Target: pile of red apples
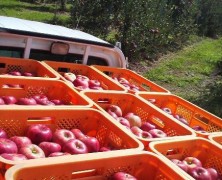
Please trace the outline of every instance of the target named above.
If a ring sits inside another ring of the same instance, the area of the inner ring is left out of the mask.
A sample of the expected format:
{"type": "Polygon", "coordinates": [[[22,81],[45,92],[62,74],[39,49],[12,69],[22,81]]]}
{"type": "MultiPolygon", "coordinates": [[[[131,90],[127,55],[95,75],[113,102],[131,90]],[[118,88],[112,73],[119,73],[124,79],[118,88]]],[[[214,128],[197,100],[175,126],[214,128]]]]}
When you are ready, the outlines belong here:
{"type": "Polygon", "coordinates": [[[35,73],[30,72],[26,72],[25,70],[25,72],[17,71],[10,71],[10,72],[3,74],[0,75],[14,76],[18,76],[33,77],[37,77],[35,73]]]}
{"type": "Polygon", "coordinates": [[[64,102],[60,99],[50,99],[45,95],[35,95],[31,97],[23,97],[17,98],[14,96],[10,95],[6,95],[4,96],[0,96],[0,105],[43,105],[48,106],[53,105],[68,105],[68,104],[64,102]]]}
{"type": "Polygon", "coordinates": [[[122,109],[117,105],[111,104],[106,107],[106,112],[109,114],[121,124],[131,131],[133,134],[140,138],[148,139],[155,138],[162,138],[167,137],[167,134],[163,131],[161,129],[157,128],[155,124],[148,122],[142,122],[141,118],[139,116],[132,112],[127,112],[127,113],[123,115],[122,109]]]}
{"type": "MultiPolygon", "coordinates": [[[[170,115],[176,119],[177,120],[188,126],[189,126],[189,124],[186,118],[185,118],[181,115],[174,113],[173,113],[171,109],[167,107],[163,107],[159,108],[161,109],[166,113],[170,115]]],[[[207,133],[206,132],[203,127],[200,126],[200,125],[197,125],[190,127],[196,131],[203,133],[207,133]]],[[[148,101],[154,104],[155,104],[156,100],[154,99],[149,99],[148,101]]]]}
{"type": "Polygon", "coordinates": [[[172,162],[182,169],[182,170],[186,172],[195,179],[198,180],[222,180],[222,177],[221,177],[216,169],[211,167],[207,168],[203,167],[202,164],[201,160],[195,157],[189,156],[187,158],[186,156],[183,160],[175,159],[171,159],[172,162]]]}
{"type": "Polygon", "coordinates": [[[138,86],[134,84],[129,82],[126,78],[122,77],[117,77],[113,76],[112,79],[124,86],[127,90],[130,90],[135,92],[140,91],[140,90],[139,86],[138,86]]]}
{"type": "Polygon", "coordinates": [[[85,90],[89,89],[94,90],[103,90],[102,85],[101,87],[101,82],[99,80],[95,79],[91,79],[87,76],[78,74],[78,75],[73,74],[75,73],[67,72],[69,73],[64,73],[64,78],[70,82],[71,82],[72,85],[76,88],[81,90],[85,90]]]}
{"type": "Polygon", "coordinates": [[[22,160],[43,158],[77,154],[83,154],[96,152],[103,151],[108,151],[113,150],[109,147],[101,147],[99,142],[97,138],[86,134],[78,128],[74,128],[69,130],[67,129],[57,129],[53,132],[50,127],[44,124],[31,124],[27,129],[24,136],[16,136],[8,137],[7,132],[0,128],[0,156],[3,158],[14,161],[18,161],[22,160]]]}

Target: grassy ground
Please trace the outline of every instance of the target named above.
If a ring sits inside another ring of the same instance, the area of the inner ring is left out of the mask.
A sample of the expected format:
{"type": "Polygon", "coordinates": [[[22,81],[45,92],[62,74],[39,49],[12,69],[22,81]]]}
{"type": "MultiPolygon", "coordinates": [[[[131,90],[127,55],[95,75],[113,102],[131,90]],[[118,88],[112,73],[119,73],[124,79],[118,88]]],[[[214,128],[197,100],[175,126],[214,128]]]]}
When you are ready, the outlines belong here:
{"type": "Polygon", "coordinates": [[[218,101],[222,99],[222,92],[221,94],[222,84],[221,86],[222,80],[221,75],[222,67],[218,67],[219,62],[222,62],[222,38],[215,40],[206,38],[191,45],[186,47],[182,50],[177,52],[178,53],[169,54],[163,57],[144,74],[144,76],[169,90],[173,93],[182,97],[208,110],[217,115],[222,117],[222,101],[218,101]]]}
{"type": "Polygon", "coordinates": [[[54,21],[55,22],[57,21],[64,22],[64,23],[68,21],[69,17],[69,13],[64,13],[66,12],[60,13],[58,10],[59,6],[55,4],[37,4],[39,3],[33,4],[24,2],[16,0],[3,0],[1,1],[0,2],[0,15],[15,17],[21,18],[24,19],[40,21],[49,23],[54,21]]]}

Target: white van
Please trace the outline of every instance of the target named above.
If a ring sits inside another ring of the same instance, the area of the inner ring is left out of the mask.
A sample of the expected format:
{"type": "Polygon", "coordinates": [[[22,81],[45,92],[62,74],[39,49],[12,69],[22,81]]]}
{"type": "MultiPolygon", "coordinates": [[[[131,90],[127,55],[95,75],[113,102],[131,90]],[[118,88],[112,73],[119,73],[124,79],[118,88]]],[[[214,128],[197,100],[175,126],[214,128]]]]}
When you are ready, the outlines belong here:
{"type": "Polygon", "coordinates": [[[91,65],[102,65],[109,66],[126,68],[126,60],[120,48],[113,45],[103,40],[91,35],[78,30],[75,30],[60,26],[48,24],[40,22],[33,21],[16,18],[12,17],[0,16],[0,56],[14,57],[39,60],[39,61],[44,60],[60,61],[77,63],[91,65]]]}

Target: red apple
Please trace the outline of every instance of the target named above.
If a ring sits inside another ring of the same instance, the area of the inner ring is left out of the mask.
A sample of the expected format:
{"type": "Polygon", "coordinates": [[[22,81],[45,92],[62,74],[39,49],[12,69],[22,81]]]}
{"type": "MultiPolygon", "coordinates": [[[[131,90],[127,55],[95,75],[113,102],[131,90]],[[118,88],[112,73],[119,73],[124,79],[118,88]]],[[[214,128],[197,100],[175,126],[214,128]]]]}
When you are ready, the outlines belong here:
{"type": "Polygon", "coordinates": [[[103,88],[99,86],[93,86],[89,88],[92,90],[103,90],[103,88]]]}
{"type": "Polygon", "coordinates": [[[55,153],[51,153],[48,157],[56,157],[60,156],[71,155],[70,153],[64,152],[53,152],[55,153]]]}
{"type": "Polygon", "coordinates": [[[94,152],[98,152],[100,148],[100,144],[97,138],[89,136],[84,136],[86,137],[83,137],[80,139],[87,147],[89,153],[94,152]]]}
{"type": "Polygon", "coordinates": [[[34,144],[30,144],[25,146],[24,146],[20,148],[19,153],[23,154],[24,155],[29,159],[32,159],[45,158],[45,155],[43,150],[38,146],[34,144]]]}
{"type": "Polygon", "coordinates": [[[131,84],[130,87],[131,90],[136,92],[141,90],[139,88],[139,87],[134,84],[131,84]]]}
{"type": "Polygon", "coordinates": [[[81,75],[77,75],[76,79],[73,81],[74,86],[77,87],[82,86],[84,88],[88,88],[89,86],[89,78],[86,76],[81,75]]]}
{"type": "Polygon", "coordinates": [[[153,124],[148,122],[143,122],[141,126],[141,129],[148,132],[149,131],[156,128],[157,127],[153,124]]]}
{"type": "Polygon", "coordinates": [[[0,129],[0,138],[7,138],[8,137],[6,131],[2,129],[0,129]]]}
{"type": "Polygon", "coordinates": [[[94,87],[100,87],[101,85],[100,81],[98,80],[91,79],[88,81],[89,87],[89,88],[94,87]]]}
{"type": "Polygon", "coordinates": [[[73,133],[69,130],[65,129],[58,129],[54,132],[53,137],[53,142],[55,142],[61,145],[62,146],[68,141],[72,139],[75,139],[75,137],[73,133]]]}
{"type": "Polygon", "coordinates": [[[103,146],[103,147],[100,148],[99,152],[104,152],[111,151],[111,148],[103,146]]]}
{"type": "Polygon", "coordinates": [[[133,134],[140,138],[149,139],[153,138],[152,137],[152,136],[149,132],[141,130],[139,127],[135,126],[134,126],[130,129],[133,134]]]}
{"type": "Polygon", "coordinates": [[[4,99],[5,104],[9,104],[7,105],[12,104],[16,104],[17,100],[14,96],[2,96],[3,101],[4,99]]]}
{"type": "Polygon", "coordinates": [[[38,144],[44,141],[51,141],[52,139],[52,131],[47,125],[43,124],[33,124],[29,126],[27,132],[26,131],[26,136],[33,142],[31,143],[38,144]]]}
{"type": "Polygon", "coordinates": [[[118,79],[119,83],[122,84],[126,84],[130,85],[129,81],[125,78],[121,77],[119,78],[118,79]]]}
{"type": "Polygon", "coordinates": [[[75,129],[71,129],[71,132],[74,134],[75,138],[79,139],[85,137],[86,136],[80,129],[74,128],[75,129]]]}
{"type": "Polygon", "coordinates": [[[17,104],[22,105],[37,105],[37,103],[35,99],[33,98],[20,98],[17,100],[17,104]]]}
{"type": "Polygon", "coordinates": [[[53,104],[58,105],[64,105],[65,104],[62,100],[58,99],[52,99],[54,100],[50,100],[53,104]]]}
{"type": "Polygon", "coordinates": [[[112,177],[111,176],[111,180],[137,180],[137,178],[130,174],[122,171],[114,173],[112,177]]]}
{"type": "Polygon", "coordinates": [[[207,169],[206,169],[202,167],[198,166],[196,167],[188,170],[188,174],[192,176],[194,179],[199,180],[211,180],[211,176],[207,169]]]}
{"type": "Polygon", "coordinates": [[[171,116],[172,112],[171,109],[166,107],[162,108],[162,110],[168,114],[170,114],[171,116]]]}
{"type": "Polygon", "coordinates": [[[10,75],[17,76],[21,76],[22,75],[21,72],[17,71],[13,71],[9,72],[10,75]]]}
{"type": "Polygon", "coordinates": [[[71,82],[72,82],[76,79],[76,75],[74,73],[68,72],[66,73],[64,73],[64,75],[65,79],[71,82]]]}
{"type": "Polygon", "coordinates": [[[26,156],[22,154],[12,153],[4,153],[0,155],[2,157],[8,160],[14,161],[18,161],[27,160],[27,157],[26,156]]]}
{"type": "Polygon", "coordinates": [[[5,103],[2,97],[0,97],[0,105],[5,105],[5,103]]]}
{"type": "Polygon", "coordinates": [[[122,112],[121,108],[117,105],[112,104],[107,106],[106,111],[110,114],[114,113],[118,116],[116,117],[121,117],[122,116],[122,112]]]}
{"type": "Polygon", "coordinates": [[[39,145],[39,146],[44,152],[46,157],[53,153],[58,152],[62,151],[61,150],[61,148],[60,144],[53,142],[41,142],[39,145]]]}
{"type": "Polygon", "coordinates": [[[167,137],[167,134],[163,131],[159,129],[153,129],[148,132],[152,135],[153,138],[162,138],[167,137]]]}
{"type": "Polygon", "coordinates": [[[4,138],[0,138],[0,154],[7,153],[17,153],[18,151],[17,145],[11,140],[9,139],[4,138]]]}
{"type": "Polygon", "coordinates": [[[128,90],[132,89],[131,88],[130,85],[125,83],[121,83],[121,85],[122,85],[128,90]]]}
{"type": "Polygon", "coordinates": [[[29,72],[25,72],[21,74],[24,76],[29,77],[34,77],[35,76],[34,73],[29,72]]]}
{"type": "Polygon", "coordinates": [[[192,129],[194,129],[196,131],[204,131],[204,130],[201,126],[197,125],[195,126],[193,126],[192,129]]]}
{"type": "Polygon", "coordinates": [[[122,117],[117,117],[117,121],[124,126],[128,128],[130,128],[130,123],[126,118],[122,117]]]}
{"type": "Polygon", "coordinates": [[[67,152],[71,154],[84,154],[88,153],[88,151],[87,147],[83,142],[78,139],[71,139],[65,143],[62,148],[63,153],[64,152],[67,152]]]}
{"type": "Polygon", "coordinates": [[[186,163],[188,167],[188,171],[190,171],[190,170],[195,168],[198,167],[202,167],[202,163],[201,162],[198,158],[194,157],[185,157],[187,158],[183,158],[185,159],[182,161],[186,163]]]}
{"type": "Polygon", "coordinates": [[[42,101],[47,101],[48,99],[49,98],[45,95],[34,95],[33,97],[37,102],[38,103],[42,101]]]}
{"type": "Polygon", "coordinates": [[[219,180],[218,177],[219,179],[219,175],[216,169],[212,168],[207,168],[207,170],[210,174],[211,176],[211,180],[219,180]]]}
{"type": "Polygon", "coordinates": [[[179,167],[186,172],[188,171],[188,167],[186,163],[177,159],[171,159],[171,161],[179,167]]]}
{"type": "Polygon", "coordinates": [[[9,138],[11,139],[9,140],[12,140],[17,146],[19,150],[21,147],[22,147],[33,143],[31,141],[28,137],[24,136],[13,136],[9,138]]]}
{"type": "Polygon", "coordinates": [[[142,122],[141,118],[132,112],[127,113],[124,117],[125,118],[130,122],[130,126],[133,127],[131,126],[136,126],[141,127],[142,123],[142,122]]]}

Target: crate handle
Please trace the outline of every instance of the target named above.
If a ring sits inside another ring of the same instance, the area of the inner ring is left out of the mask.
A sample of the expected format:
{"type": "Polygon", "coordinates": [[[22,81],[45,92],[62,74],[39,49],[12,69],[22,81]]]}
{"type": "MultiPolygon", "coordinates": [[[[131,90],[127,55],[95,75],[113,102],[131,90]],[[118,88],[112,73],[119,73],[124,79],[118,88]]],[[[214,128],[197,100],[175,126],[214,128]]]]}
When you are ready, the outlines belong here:
{"type": "Polygon", "coordinates": [[[153,115],[151,117],[151,121],[155,124],[162,128],[166,127],[165,126],[164,122],[160,119],[153,115]]]}
{"type": "Polygon", "coordinates": [[[77,171],[72,172],[72,179],[80,179],[82,180],[95,179],[99,176],[96,175],[96,169],[89,169],[85,170],[77,171]]]}
{"type": "Polygon", "coordinates": [[[102,104],[108,104],[106,103],[110,104],[110,99],[106,98],[99,98],[97,101],[97,103],[102,104]]]}
{"type": "Polygon", "coordinates": [[[31,124],[41,123],[42,124],[52,124],[53,118],[53,117],[46,116],[48,117],[45,116],[43,117],[29,117],[27,120],[28,123],[31,124]]]}
{"type": "Polygon", "coordinates": [[[6,63],[0,63],[0,68],[5,68],[6,67],[6,63]]]}
{"type": "Polygon", "coordinates": [[[205,124],[209,124],[209,119],[208,119],[200,114],[196,113],[194,116],[194,118],[200,121],[205,124]]]}

